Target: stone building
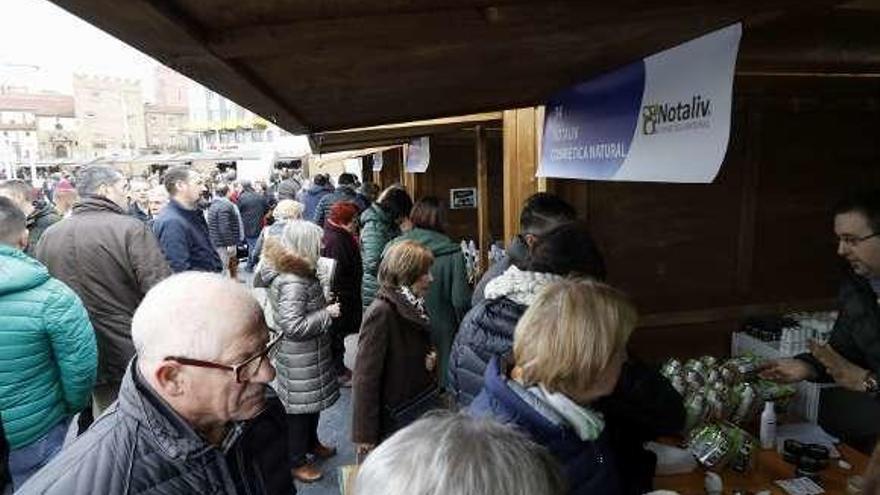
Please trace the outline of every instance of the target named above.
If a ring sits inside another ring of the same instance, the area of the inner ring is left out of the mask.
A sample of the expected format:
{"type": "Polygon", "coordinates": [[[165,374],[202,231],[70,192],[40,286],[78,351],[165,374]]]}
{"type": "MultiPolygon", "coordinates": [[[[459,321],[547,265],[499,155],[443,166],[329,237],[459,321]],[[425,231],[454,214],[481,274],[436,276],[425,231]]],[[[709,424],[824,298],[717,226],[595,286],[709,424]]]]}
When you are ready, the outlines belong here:
{"type": "Polygon", "coordinates": [[[187,125],[189,120],[189,100],[188,88],[190,81],[175,71],[163,65],[158,65],[155,71],[155,102],[146,104],[144,108],[145,120],[146,145],[149,151],[156,152],[171,152],[190,150],[187,125]]]}
{"type": "Polygon", "coordinates": [[[80,121],[80,145],[86,150],[89,157],[96,157],[106,155],[135,155],[146,146],[145,120],[143,94],[140,81],[107,77],[76,74],[73,81],[76,116],[80,121]]]}
{"type": "Polygon", "coordinates": [[[73,96],[50,92],[30,93],[25,89],[17,88],[13,90],[0,91],[0,168],[9,171],[13,168],[83,158],[83,154],[78,137],[78,122],[75,115],[73,96]]]}

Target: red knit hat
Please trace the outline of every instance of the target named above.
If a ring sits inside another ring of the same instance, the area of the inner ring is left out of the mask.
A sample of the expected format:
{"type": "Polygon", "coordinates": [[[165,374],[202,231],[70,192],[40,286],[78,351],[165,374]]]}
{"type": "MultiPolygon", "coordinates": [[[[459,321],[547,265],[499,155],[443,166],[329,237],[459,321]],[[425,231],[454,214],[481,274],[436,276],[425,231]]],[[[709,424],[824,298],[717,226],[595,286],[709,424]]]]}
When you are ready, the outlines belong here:
{"type": "Polygon", "coordinates": [[[75,190],[71,184],[67,179],[61,179],[56,186],[55,191],[58,192],[72,192],[75,190]]]}
{"type": "Polygon", "coordinates": [[[328,219],[338,225],[347,225],[358,215],[359,209],[356,203],[344,201],[342,202],[337,202],[331,207],[328,219]]]}

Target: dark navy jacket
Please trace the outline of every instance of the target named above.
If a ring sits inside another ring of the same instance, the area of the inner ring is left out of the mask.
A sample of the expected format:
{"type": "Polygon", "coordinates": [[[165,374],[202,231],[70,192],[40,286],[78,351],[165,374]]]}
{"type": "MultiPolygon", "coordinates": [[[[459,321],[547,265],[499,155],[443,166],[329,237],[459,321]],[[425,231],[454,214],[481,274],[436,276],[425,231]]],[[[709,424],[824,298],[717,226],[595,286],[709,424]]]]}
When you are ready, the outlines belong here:
{"type": "MultiPolygon", "coordinates": [[[[321,227],[325,227],[325,221],[328,216],[333,205],[339,202],[346,201],[353,202],[358,205],[358,196],[354,189],[351,185],[341,185],[332,193],[321,197],[316,206],[312,220],[321,227]]],[[[364,210],[359,210],[358,215],[359,213],[364,210]]]]}
{"type": "Polygon", "coordinates": [[[153,223],[153,230],[166,257],[174,273],[191,270],[214,272],[222,272],[222,265],[218,255],[210,241],[207,224],[201,210],[188,210],[172,199],[162,210],[153,223]]]}
{"type": "Polygon", "coordinates": [[[512,352],[514,328],[527,307],[517,303],[506,297],[501,297],[497,299],[484,300],[466,314],[454,339],[450,354],[448,386],[460,407],[468,406],[480,391],[483,385],[483,376],[489,360],[494,356],[502,357],[512,352]]]}
{"type": "Polygon", "coordinates": [[[327,185],[321,186],[313,185],[311,187],[301,192],[304,209],[302,218],[308,220],[313,221],[319,203],[323,197],[334,192],[334,187],[327,185]]]}
{"type": "Polygon", "coordinates": [[[554,411],[547,409],[538,399],[528,402],[524,398],[529,392],[518,393],[511,388],[497,361],[494,357],[487,367],[483,389],[470,406],[469,413],[481,417],[492,417],[500,422],[514,426],[529,435],[532,440],[546,447],[559,462],[569,487],[568,494],[593,494],[613,495],[622,493],[616,462],[605,430],[595,441],[582,441],[573,429],[554,411]]]}

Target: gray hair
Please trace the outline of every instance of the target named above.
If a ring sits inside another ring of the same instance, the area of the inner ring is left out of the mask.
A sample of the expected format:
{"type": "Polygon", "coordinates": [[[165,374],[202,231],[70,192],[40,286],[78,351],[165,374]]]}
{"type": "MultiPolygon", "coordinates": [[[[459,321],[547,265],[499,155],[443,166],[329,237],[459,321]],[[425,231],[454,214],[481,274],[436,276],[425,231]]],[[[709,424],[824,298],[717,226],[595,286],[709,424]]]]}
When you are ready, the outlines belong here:
{"type": "Polygon", "coordinates": [[[356,495],[473,495],[494,494],[517,495],[560,495],[565,493],[565,485],[554,459],[544,448],[532,442],[522,433],[488,419],[479,419],[460,414],[430,415],[411,424],[382,443],[370,454],[360,468],[353,489],[356,495]]]}
{"type": "Polygon", "coordinates": [[[323,234],[323,230],[315,224],[309,221],[303,220],[292,220],[288,221],[280,238],[282,246],[286,249],[290,251],[295,255],[308,261],[312,268],[317,267],[317,261],[320,256],[321,244],[323,234]]]}
{"type": "Polygon", "coordinates": [[[10,179],[8,180],[0,181],[0,197],[6,197],[13,201],[18,207],[24,211],[24,207],[31,202],[31,195],[33,188],[29,183],[21,179],[10,179]]]}
{"type": "Polygon", "coordinates": [[[105,165],[92,165],[84,168],[78,174],[76,187],[78,194],[82,197],[89,195],[94,195],[102,185],[112,185],[125,176],[115,168],[105,165]]]}
{"type": "Polygon", "coordinates": [[[4,196],[0,196],[0,243],[13,245],[26,229],[26,218],[24,214],[13,200],[4,196]]]}

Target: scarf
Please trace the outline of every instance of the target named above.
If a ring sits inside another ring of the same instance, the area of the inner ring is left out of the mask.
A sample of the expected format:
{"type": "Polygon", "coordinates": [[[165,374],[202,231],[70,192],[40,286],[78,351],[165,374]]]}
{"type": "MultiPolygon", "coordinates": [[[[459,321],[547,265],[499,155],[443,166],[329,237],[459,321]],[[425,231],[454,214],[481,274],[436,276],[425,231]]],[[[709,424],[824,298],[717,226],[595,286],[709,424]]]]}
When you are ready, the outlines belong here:
{"type": "Polygon", "coordinates": [[[563,418],[568,425],[572,427],[582,441],[592,441],[598,438],[606,425],[602,414],[589,408],[579,405],[563,394],[549,392],[542,384],[527,388],[529,393],[535,396],[563,418]]]}
{"type": "Polygon", "coordinates": [[[512,264],[504,273],[492,280],[485,286],[485,299],[495,299],[506,297],[518,304],[530,306],[542,289],[551,283],[562,280],[562,276],[550,273],[523,271],[512,264]]]}
{"type": "Polygon", "coordinates": [[[415,308],[419,317],[427,323],[429,322],[429,317],[424,305],[425,302],[423,298],[416,296],[408,286],[400,286],[398,292],[411,306],[415,308]]]}

